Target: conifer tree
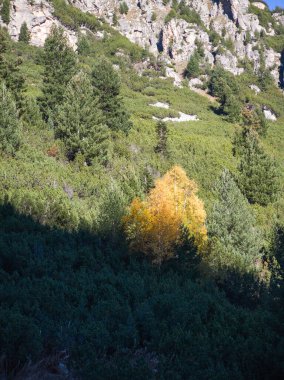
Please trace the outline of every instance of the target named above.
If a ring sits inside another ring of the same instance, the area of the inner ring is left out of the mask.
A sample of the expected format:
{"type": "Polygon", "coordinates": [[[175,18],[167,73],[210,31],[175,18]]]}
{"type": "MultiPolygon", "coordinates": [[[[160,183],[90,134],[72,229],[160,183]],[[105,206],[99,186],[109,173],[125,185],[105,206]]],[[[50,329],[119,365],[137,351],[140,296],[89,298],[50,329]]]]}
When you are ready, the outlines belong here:
{"type": "Polygon", "coordinates": [[[216,185],[216,192],[217,198],[207,224],[211,248],[206,261],[208,265],[213,272],[218,273],[230,270],[246,271],[253,268],[255,261],[259,258],[260,244],[260,236],[255,226],[255,220],[249,208],[249,204],[241,192],[229,171],[225,169],[223,172],[216,185]]]}
{"type": "Polygon", "coordinates": [[[168,153],[167,146],[168,130],[167,125],[166,123],[162,121],[158,121],[157,125],[156,126],[156,133],[158,142],[155,148],[155,152],[158,153],[163,154],[161,155],[166,156],[168,153]]]}
{"type": "Polygon", "coordinates": [[[21,25],[19,37],[19,42],[22,42],[28,44],[30,40],[30,33],[26,22],[25,22],[21,25]]]}
{"type": "Polygon", "coordinates": [[[132,125],[131,121],[129,119],[129,115],[120,96],[120,78],[113,68],[111,63],[104,59],[97,62],[93,68],[92,77],[92,81],[94,89],[94,94],[99,97],[99,104],[103,114],[103,122],[113,131],[122,131],[126,133],[128,132],[132,125]]]}
{"type": "Polygon", "coordinates": [[[20,123],[18,119],[17,111],[15,102],[11,93],[6,88],[5,84],[2,84],[1,87],[0,110],[0,150],[8,154],[14,154],[19,147],[20,143],[20,123]]]}
{"type": "Polygon", "coordinates": [[[39,99],[44,119],[47,120],[52,116],[57,106],[58,106],[62,103],[65,90],[68,83],[76,71],[76,57],[74,52],[68,44],[67,38],[64,32],[63,28],[54,25],[51,30],[49,37],[45,41],[43,58],[44,68],[43,89],[42,87],[43,96],[39,99]]]}
{"type": "Polygon", "coordinates": [[[277,195],[279,190],[278,173],[277,167],[275,161],[265,153],[265,152],[259,141],[258,137],[256,133],[249,132],[245,137],[243,147],[240,151],[240,163],[238,168],[239,172],[238,180],[240,188],[250,203],[258,203],[264,206],[271,202],[275,201],[277,195]]]}
{"type": "Polygon", "coordinates": [[[101,124],[102,114],[98,106],[98,101],[93,92],[91,81],[85,73],[79,72],[70,81],[65,92],[62,105],[59,107],[57,117],[56,137],[62,139],[65,145],[67,152],[67,156],[72,161],[79,152],[85,157],[86,161],[90,164],[95,160],[106,163],[108,159],[109,141],[109,134],[107,126],[101,124]]]}
{"type": "Polygon", "coordinates": [[[10,0],[3,0],[1,12],[1,17],[4,23],[9,24],[10,20],[10,0]]]}
{"type": "Polygon", "coordinates": [[[198,76],[200,73],[200,56],[197,50],[191,56],[186,68],[185,73],[185,77],[189,78],[190,79],[198,77],[198,76]]]}
{"type": "Polygon", "coordinates": [[[22,64],[22,60],[19,58],[16,59],[12,56],[3,55],[10,51],[10,38],[8,34],[4,29],[0,29],[0,81],[4,81],[7,88],[11,93],[14,97],[18,109],[21,115],[23,110],[24,102],[25,81],[23,76],[20,71],[20,65],[22,64]]]}

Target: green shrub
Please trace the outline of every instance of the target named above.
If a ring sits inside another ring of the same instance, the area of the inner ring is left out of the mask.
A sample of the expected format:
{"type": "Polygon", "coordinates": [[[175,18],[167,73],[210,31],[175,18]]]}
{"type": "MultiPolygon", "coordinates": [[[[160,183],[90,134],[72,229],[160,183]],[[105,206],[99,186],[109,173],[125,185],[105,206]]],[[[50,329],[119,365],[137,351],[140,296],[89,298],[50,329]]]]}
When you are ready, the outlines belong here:
{"type": "Polygon", "coordinates": [[[10,0],[3,0],[1,11],[1,16],[4,23],[9,24],[10,20],[10,0]]]}

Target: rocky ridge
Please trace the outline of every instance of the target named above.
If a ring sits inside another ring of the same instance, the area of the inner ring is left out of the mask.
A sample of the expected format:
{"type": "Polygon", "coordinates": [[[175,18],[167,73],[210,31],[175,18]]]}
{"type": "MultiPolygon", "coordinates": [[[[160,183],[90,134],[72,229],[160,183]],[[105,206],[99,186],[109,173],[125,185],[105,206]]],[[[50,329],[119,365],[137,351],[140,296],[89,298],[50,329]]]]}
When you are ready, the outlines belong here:
{"type": "MultiPolygon", "coordinates": [[[[195,50],[197,43],[203,47],[204,54],[203,64],[211,66],[216,63],[220,63],[225,69],[236,75],[241,74],[244,70],[240,65],[240,61],[247,59],[252,63],[255,70],[260,67],[262,58],[277,82],[279,81],[280,54],[270,48],[264,47],[261,52],[258,45],[259,34],[274,36],[275,32],[270,24],[268,29],[261,26],[256,14],[249,13],[250,0],[185,0],[184,4],[199,15],[200,23],[190,23],[184,18],[177,16],[165,21],[171,9],[172,2],[160,0],[125,0],[129,11],[125,14],[120,14],[119,9],[122,2],[118,0],[69,0],[70,4],[84,12],[88,12],[104,19],[130,40],[149,50],[153,54],[162,58],[167,65],[174,65],[176,73],[181,73],[195,50]],[[220,40],[216,45],[211,34],[217,35],[220,40]],[[114,14],[118,20],[114,26],[114,14]]],[[[31,43],[38,46],[42,46],[48,34],[53,23],[60,24],[53,14],[52,1],[40,0],[12,0],[11,5],[11,18],[8,29],[14,40],[18,38],[21,25],[25,20],[31,33],[31,43]]],[[[72,46],[76,47],[77,37],[75,32],[65,28],[72,46]]],[[[284,25],[284,16],[280,14],[274,14],[275,23],[284,25]]],[[[255,6],[259,8],[262,3],[254,2],[255,6]]],[[[174,76],[173,70],[168,70],[170,76],[174,76]]]]}

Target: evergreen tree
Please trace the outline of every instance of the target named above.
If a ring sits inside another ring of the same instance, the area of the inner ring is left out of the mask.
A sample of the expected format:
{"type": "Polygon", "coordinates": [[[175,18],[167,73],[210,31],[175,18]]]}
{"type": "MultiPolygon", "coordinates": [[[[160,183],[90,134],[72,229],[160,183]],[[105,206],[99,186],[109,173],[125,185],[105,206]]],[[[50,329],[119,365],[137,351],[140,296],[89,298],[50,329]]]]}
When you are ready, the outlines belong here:
{"type": "Polygon", "coordinates": [[[52,116],[57,106],[58,106],[62,103],[63,97],[67,84],[75,73],[76,67],[76,57],[74,52],[68,44],[67,38],[63,29],[54,25],[49,36],[45,41],[43,58],[44,68],[43,89],[42,87],[43,96],[39,99],[44,119],[47,120],[52,116]]]}
{"type": "Polygon", "coordinates": [[[30,33],[26,22],[25,22],[21,25],[19,37],[19,42],[22,42],[28,44],[30,40],[30,33]]]}
{"type": "Polygon", "coordinates": [[[238,168],[239,172],[239,176],[238,179],[240,187],[243,193],[247,198],[250,203],[258,203],[264,206],[275,200],[279,190],[278,176],[277,167],[275,161],[268,156],[260,144],[257,134],[249,132],[245,137],[245,143],[243,147],[240,151],[240,156],[241,160],[238,168]]]}
{"type": "Polygon", "coordinates": [[[118,24],[118,20],[117,15],[115,12],[113,15],[113,21],[112,19],[113,26],[117,26],[118,24]]]}
{"type": "Polygon", "coordinates": [[[4,23],[9,24],[10,20],[10,0],[3,0],[3,2],[1,12],[1,17],[4,23]]]}
{"type": "Polygon", "coordinates": [[[197,50],[191,56],[186,68],[185,73],[185,77],[189,78],[190,79],[198,77],[198,76],[200,73],[200,56],[197,50]]]}
{"type": "Polygon", "coordinates": [[[239,100],[239,96],[240,90],[234,75],[226,71],[218,64],[213,71],[209,83],[209,90],[211,95],[217,97],[220,103],[220,111],[228,116],[228,120],[232,122],[238,122],[241,117],[241,103],[239,100]]]}
{"type": "Polygon", "coordinates": [[[156,126],[156,130],[157,138],[158,142],[155,148],[155,152],[158,153],[163,154],[161,155],[166,156],[168,152],[167,149],[168,130],[167,125],[166,123],[162,121],[158,121],[157,125],[156,126]]]}
{"type": "Polygon", "coordinates": [[[98,105],[98,100],[94,96],[91,81],[85,73],[79,72],[70,81],[65,92],[62,105],[59,107],[57,117],[56,137],[62,139],[65,145],[67,151],[67,155],[69,159],[73,160],[78,153],[82,153],[89,165],[96,159],[102,163],[106,163],[108,159],[109,141],[109,135],[107,126],[101,124],[102,115],[98,105]]]}
{"type": "Polygon", "coordinates": [[[228,120],[231,122],[237,122],[240,120],[241,114],[241,103],[231,92],[231,90],[227,90],[229,91],[223,96],[220,109],[223,113],[227,115],[228,120]]]}
{"type": "Polygon", "coordinates": [[[88,55],[90,52],[90,44],[88,39],[86,35],[80,35],[78,40],[77,47],[77,51],[79,55],[88,55]]]}
{"type": "Polygon", "coordinates": [[[111,63],[104,59],[97,62],[93,68],[92,77],[92,81],[94,89],[94,94],[99,97],[99,101],[100,107],[103,113],[103,123],[107,125],[112,131],[122,131],[127,133],[132,126],[132,123],[129,119],[129,115],[120,96],[120,80],[118,75],[113,68],[111,63]]]}
{"type": "Polygon", "coordinates": [[[10,39],[8,33],[4,29],[0,29],[0,81],[5,82],[7,89],[11,92],[15,99],[17,107],[21,115],[23,110],[24,102],[25,81],[23,76],[20,72],[20,65],[22,64],[22,60],[19,58],[15,59],[12,55],[4,55],[10,51],[10,39]]]}
{"type": "Polygon", "coordinates": [[[222,174],[216,185],[216,190],[217,200],[214,205],[208,223],[208,233],[211,245],[211,249],[207,259],[207,263],[210,269],[217,274],[222,274],[226,275],[226,270],[236,270],[242,272],[252,269],[259,255],[260,249],[260,237],[255,226],[255,220],[249,208],[249,204],[238,187],[229,171],[225,169],[222,174]]]}
{"type": "Polygon", "coordinates": [[[18,119],[16,105],[12,95],[7,89],[3,83],[1,87],[0,110],[0,150],[8,154],[14,154],[19,147],[20,143],[20,124],[18,119]]]}

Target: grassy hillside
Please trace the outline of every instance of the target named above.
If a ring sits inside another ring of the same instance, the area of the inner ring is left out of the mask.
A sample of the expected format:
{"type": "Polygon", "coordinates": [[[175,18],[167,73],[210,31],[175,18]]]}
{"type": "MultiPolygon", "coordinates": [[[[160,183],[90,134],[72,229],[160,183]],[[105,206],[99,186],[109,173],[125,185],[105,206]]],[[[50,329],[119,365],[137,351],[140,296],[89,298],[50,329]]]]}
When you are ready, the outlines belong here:
{"type": "MultiPolygon", "coordinates": [[[[269,123],[267,135],[261,139],[266,152],[275,158],[280,174],[281,190],[276,201],[265,206],[249,205],[265,238],[263,257],[274,252],[268,268],[270,285],[248,274],[239,273],[227,268],[228,279],[218,283],[190,241],[178,248],[175,257],[157,267],[142,256],[130,255],[121,224],[121,219],[132,200],[137,196],[144,198],[154,182],[176,164],[184,168],[189,178],[195,180],[199,188],[199,197],[204,201],[208,222],[211,217],[213,204],[216,199],[215,184],[224,167],[237,174],[238,158],[233,155],[232,142],[237,126],[218,110],[219,104],[190,90],[185,80],[182,88],[175,87],[170,79],[162,78],[162,71],[155,59],[91,16],[72,11],[61,2],[55,0],[55,13],[67,26],[76,28],[82,24],[93,30],[102,29],[107,33],[102,40],[96,39],[92,33],[88,34],[88,48],[77,56],[79,68],[90,74],[99,57],[105,56],[115,65],[121,80],[121,96],[134,124],[127,136],[121,132],[113,133],[111,141],[112,157],[106,166],[98,164],[87,166],[79,153],[74,161],[68,161],[62,141],[55,139],[53,125],[42,120],[35,102],[42,95],[43,77],[43,49],[11,42],[11,49],[4,57],[21,59],[20,71],[26,82],[25,100],[28,104],[22,117],[21,146],[14,156],[0,153],[0,358],[0,371],[13,377],[26,362],[36,362],[62,352],[66,352],[66,364],[70,371],[59,378],[102,379],[225,379],[279,379],[283,377],[283,278],[284,172],[284,94],[272,84],[257,96],[248,86],[259,80],[251,73],[236,78],[242,90],[242,97],[259,106],[266,105],[277,114],[277,121],[269,123]],[[199,116],[197,121],[167,123],[169,132],[168,157],[155,153],[157,141],[155,118],[176,117],[180,112],[199,116]],[[150,105],[157,102],[169,103],[169,109],[156,108],[150,105]],[[135,68],[137,62],[148,67],[140,75],[135,68]]],[[[44,370],[55,370],[50,363],[44,370]]],[[[56,372],[62,364],[58,358],[56,372]]]]}

